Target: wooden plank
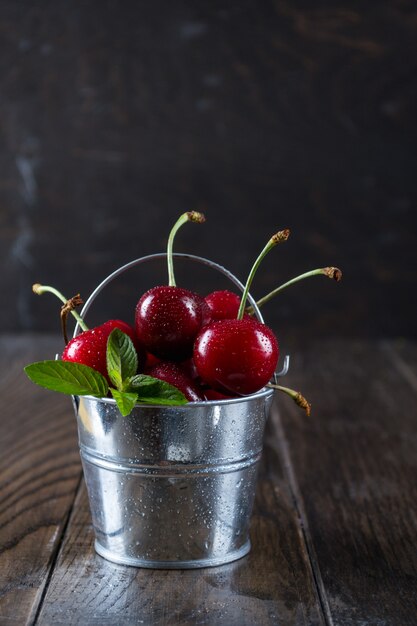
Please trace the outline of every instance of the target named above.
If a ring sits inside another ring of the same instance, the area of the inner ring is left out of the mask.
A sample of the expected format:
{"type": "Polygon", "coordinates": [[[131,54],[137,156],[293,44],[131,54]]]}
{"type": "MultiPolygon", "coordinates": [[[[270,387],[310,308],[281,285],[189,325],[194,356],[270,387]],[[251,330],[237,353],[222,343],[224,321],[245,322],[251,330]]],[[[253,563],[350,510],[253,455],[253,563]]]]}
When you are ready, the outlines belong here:
{"type": "Polygon", "coordinates": [[[278,457],[274,427],[269,423],[256,505],[251,529],[252,551],[248,556],[234,563],[219,567],[196,570],[147,570],[113,565],[95,554],[93,547],[93,535],[86,493],[83,488],[78,496],[58,560],[39,616],[38,625],[57,624],[68,626],[75,624],[93,625],[116,624],[120,625],[141,624],[198,624],[222,626],[244,626],[282,624],[314,626],[324,623],[299,523],[278,457]]]}
{"type": "MultiPolygon", "coordinates": [[[[282,443],[288,464],[288,473],[303,523],[317,581],[322,582],[333,625],[415,626],[417,610],[417,515],[416,428],[417,391],[404,374],[404,370],[393,357],[393,346],[338,341],[319,342],[301,355],[293,355],[291,372],[287,384],[301,388],[313,404],[312,418],[306,419],[291,403],[283,399],[281,405],[286,437],[282,443]]],[[[412,351],[414,365],[417,358],[417,347],[409,345],[407,350],[412,351]]]]}
{"type": "Polygon", "coordinates": [[[21,336],[4,337],[0,337],[0,360],[2,371],[0,383],[0,405],[1,409],[0,430],[0,623],[4,626],[11,624],[31,624],[34,620],[75,494],[80,475],[80,466],[76,441],[75,423],[69,398],[48,392],[34,385],[27,379],[22,370],[24,365],[35,360],[51,357],[61,346],[60,338],[21,336]]]}
{"type": "Polygon", "coordinates": [[[409,384],[412,389],[417,393],[417,343],[401,339],[389,342],[383,342],[382,346],[387,356],[402,376],[409,384]]]}

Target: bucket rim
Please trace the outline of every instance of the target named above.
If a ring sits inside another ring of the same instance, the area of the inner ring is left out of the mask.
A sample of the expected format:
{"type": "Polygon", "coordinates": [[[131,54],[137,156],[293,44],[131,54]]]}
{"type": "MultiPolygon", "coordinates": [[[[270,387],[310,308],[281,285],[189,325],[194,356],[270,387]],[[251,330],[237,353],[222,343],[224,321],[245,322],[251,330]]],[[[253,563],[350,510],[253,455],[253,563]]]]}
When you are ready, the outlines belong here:
{"type": "MultiPolygon", "coordinates": [[[[213,407],[218,405],[222,406],[241,403],[248,401],[252,402],[258,399],[265,398],[272,396],[275,390],[273,388],[263,387],[262,389],[255,393],[223,400],[205,400],[194,402],[191,401],[186,404],[178,405],[155,404],[145,403],[138,403],[133,407],[133,411],[138,408],[143,409],[153,409],[157,408],[162,409],[191,410],[197,407],[213,407]]],[[[105,397],[101,398],[90,395],[84,395],[82,396],[73,396],[74,400],[78,400],[82,397],[90,401],[95,401],[117,407],[116,401],[112,398],[105,397]]]]}

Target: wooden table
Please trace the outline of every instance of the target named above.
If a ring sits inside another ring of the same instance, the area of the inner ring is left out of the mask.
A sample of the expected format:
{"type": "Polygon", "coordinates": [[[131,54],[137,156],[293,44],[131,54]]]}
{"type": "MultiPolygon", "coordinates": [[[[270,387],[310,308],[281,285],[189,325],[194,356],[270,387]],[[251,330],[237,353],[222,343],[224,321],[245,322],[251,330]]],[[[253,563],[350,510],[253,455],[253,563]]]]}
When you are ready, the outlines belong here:
{"type": "Polygon", "coordinates": [[[69,398],[40,389],[27,381],[22,371],[23,364],[52,356],[61,346],[58,337],[10,335],[1,338],[0,507],[0,624],[73,625],[193,624],[238,626],[276,624],[408,626],[417,624],[417,451],[417,345],[405,341],[373,342],[335,340],[313,344],[294,354],[286,384],[300,388],[314,406],[309,419],[285,396],[278,395],[269,421],[255,509],[251,529],[252,553],[239,561],[220,567],[186,571],[148,570],[113,565],[99,557],[93,550],[93,533],[78,453],[75,422],[69,398]]]}

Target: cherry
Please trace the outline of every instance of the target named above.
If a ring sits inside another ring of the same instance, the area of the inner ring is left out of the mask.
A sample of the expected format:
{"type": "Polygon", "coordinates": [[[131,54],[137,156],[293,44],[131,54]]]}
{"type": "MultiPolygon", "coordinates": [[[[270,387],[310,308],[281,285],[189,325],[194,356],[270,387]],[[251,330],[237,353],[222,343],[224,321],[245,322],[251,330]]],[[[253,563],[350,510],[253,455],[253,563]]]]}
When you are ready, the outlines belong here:
{"type": "MultiPolygon", "coordinates": [[[[210,321],[217,321],[223,319],[236,319],[242,299],[236,293],[226,290],[221,290],[219,291],[215,291],[207,295],[204,299],[210,310],[210,321]]],[[[251,315],[246,311],[242,317],[248,317],[251,315]]]]}
{"type": "Polygon", "coordinates": [[[182,392],[188,401],[195,402],[204,400],[204,396],[195,383],[177,363],[166,361],[162,361],[146,370],[146,374],[164,381],[174,386],[182,392]]]}
{"type": "Polygon", "coordinates": [[[159,363],[160,361],[161,360],[157,357],[148,352],[147,353],[146,355],[145,370],[150,368],[159,363]]]}
{"type": "Polygon", "coordinates": [[[148,351],[159,358],[181,361],[191,356],[195,338],[207,317],[202,298],[186,289],[174,286],[157,286],[147,291],[140,299],[136,307],[135,320],[135,326],[138,337],[148,351]]]}
{"type": "Polygon", "coordinates": [[[146,354],[144,350],[138,345],[134,329],[122,320],[109,320],[101,325],[83,332],[71,339],[66,346],[62,354],[62,360],[80,363],[91,367],[98,371],[109,380],[107,372],[106,358],[107,344],[108,337],[114,328],[118,328],[123,332],[128,335],[135,345],[138,356],[138,371],[142,371],[145,364],[146,354]]]}
{"type": "Polygon", "coordinates": [[[188,221],[202,223],[205,219],[202,214],[193,211],[184,214],[177,220],[169,236],[167,254],[169,285],[153,287],[144,294],[137,303],[135,315],[135,327],[137,335],[148,351],[159,358],[180,361],[190,357],[192,353],[194,341],[202,325],[209,321],[209,309],[203,298],[191,291],[176,286],[173,269],[172,250],[173,239],[179,227],[188,221]]]}
{"type": "Polygon", "coordinates": [[[218,290],[220,291],[215,291],[207,295],[204,299],[210,309],[211,317],[211,321],[217,321],[223,319],[236,319],[239,310],[241,299],[237,294],[227,290],[218,290]]]}
{"type": "Polygon", "coordinates": [[[208,388],[204,390],[204,394],[205,398],[207,401],[228,400],[233,398],[234,397],[238,397],[234,395],[227,395],[211,388],[208,388]]]}
{"type": "Polygon", "coordinates": [[[192,358],[186,359],[188,360],[183,361],[179,364],[181,368],[187,375],[187,376],[193,380],[197,381],[199,378],[199,376],[195,366],[195,364],[192,358]]]}
{"type": "Polygon", "coordinates": [[[272,247],[288,239],[289,231],[285,230],[277,233],[270,239],[256,260],[247,280],[240,304],[237,319],[225,319],[210,323],[201,330],[195,342],[193,356],[198,373],[203,381],[217,391],[245,395],[253,393],[261,389],[270,379],[275,370],[279,354],[278,343],[272,330],[262,323],[254,319],[244,318],[245,306],[251,284],[259,264],[272,247]]]}
{"type": "Polygon", "coordinates": [[[196,341],[194,352],[194,359],[196,367],[203,381],[216,390],[228,393],[235,393],[246,395],[258,391],[269,381],[275,370],[278,359],[278,343],[271,329],[256,320],[251,319],[235,320],[228,319],[214,322],[203,328],[196,341]]]}

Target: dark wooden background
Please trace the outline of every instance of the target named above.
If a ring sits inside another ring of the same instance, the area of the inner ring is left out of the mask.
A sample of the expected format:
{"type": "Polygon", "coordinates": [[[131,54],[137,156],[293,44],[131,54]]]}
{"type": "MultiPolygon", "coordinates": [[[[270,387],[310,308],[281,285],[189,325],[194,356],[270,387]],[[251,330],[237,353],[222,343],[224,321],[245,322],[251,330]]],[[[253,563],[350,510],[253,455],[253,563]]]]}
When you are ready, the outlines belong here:
{"type": "MultiPolygon", "coordinates": [[[[416,337],[415,310],[416,277],[417,3],[401,0],[377,2],[239,1],[162,2],[45,0],[38,2],[3,0],[0,5],[0,197],[2,288],[1,329],[57,332],[59,305],[48,296],[39,299],[30,292],[35,280],[60,287],[68,296],[80,291],[85,297],[105,275],[130,259],[164,249],[170,225],[183,210],[202,209],[208,218],[204,226],[187,225],[179,235],[175,249],[217,259],[244,280],[253,259],[271,234],[283,226],[292,228],[291,240],[267,258],[252,291],[258,296],[299,272],[332,263],[344,269],[344,281],[340,286],[318,278],[290,290],[265,309],[265,317],[283,341],[305,341],[326,335],[416,337]]],[[[114,302],[107,297],[96,312],[100,321],[122,311],[127,319],[142,288],[139,278],[131,276],[116,288],[114,302]]],[[[199,288],[203,292],[212,285],[201,278],[199,288]]],[[[146,275],[149,282],[160,279],[153,270],[146,275]]],[[[190,273],[181,270],[181,282],[187,283],[190,273]]]]}

